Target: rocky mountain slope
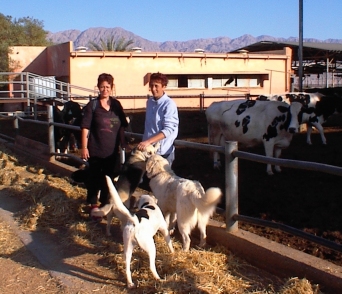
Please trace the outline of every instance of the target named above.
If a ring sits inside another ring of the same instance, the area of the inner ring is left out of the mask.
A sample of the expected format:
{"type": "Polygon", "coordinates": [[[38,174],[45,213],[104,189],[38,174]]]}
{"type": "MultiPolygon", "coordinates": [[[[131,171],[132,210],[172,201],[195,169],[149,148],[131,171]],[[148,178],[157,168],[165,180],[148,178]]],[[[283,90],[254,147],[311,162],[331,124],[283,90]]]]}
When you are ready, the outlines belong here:
{"type": "MultiPolygon", "coordinates": [[[[283,42],[289,41],[290,42],[298,41],[298,38],[294,37],[286,38],[276,38],[271,36],[263,35],[256,37],[246,34],[237,38],[233,39],[224,36],[220,37],[203,39],[197,39],[180,42],[181,41],[172,41],[158,42],[150,41],[120,27],[112,28],[107,28],[100,27],[96,28],[90,28],[84,31],[74,30],[68,30],[55,33],[49,33],[47,38],[56,44],[73,41],[75,48],[79,46],[87,46],[91,40],[99,44],[101,38],[105,40],[112,36],[119,38],[123,37],[126,40],[133,40],[134,42],[132,47],[140,47],[144,51],[173,52],[192,52],[197,48],[203,49],[207,52],[219,53],[224,52],[229,52],[245,46],[265,40],[283,42]]],[[[320,40],[311,38],[309,39],[304,39],[304,42],[315,42],[338,43],[342,43],[342,40],[334,39],[320,40]]]]}

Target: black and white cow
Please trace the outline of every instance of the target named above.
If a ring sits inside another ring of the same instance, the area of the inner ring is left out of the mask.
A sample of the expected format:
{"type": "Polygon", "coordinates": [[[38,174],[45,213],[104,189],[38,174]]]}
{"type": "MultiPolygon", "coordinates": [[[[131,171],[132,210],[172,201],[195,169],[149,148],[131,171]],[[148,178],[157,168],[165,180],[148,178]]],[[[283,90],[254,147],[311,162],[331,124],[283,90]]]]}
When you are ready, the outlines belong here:
{"type": "MultiPolygon", "coordinates": [[[[234,100],[228,101],[215,102],[210,105],[205,112],[208,125],[208,134],[209,144],[224,146],[224,141],[237,141],[247,147],[251,147],[260,144],[264,145],[266,156],[278,158],[281,154],[282,149],[288,148],[294,133],[298,132],[299,127],[298,116],[303,105],[299,103],[294,103],[290,105],[282,102],[274,101],[240,100],[234,100]]],[[[214,151],[214,168],[220,167],[219,154],[214,151]]],[[[272,168],[269,163],[266,170],[269,175],[273,174],[272,168]]],[[[274,166],[277,172],[281,171],[280,166],[274,166]]]]}
{"type": "Polygon", "coordinates": [[[322,124],[327,121],[328,118],[334,114],[342,114],[342,98],[335,94],[323,94],[318,92],[312,93],[307,93],[290,93],[283,95],[271,95],[267,96],[263,95],[259,96],[256,100],[276,101],[282,101],[286,103],[290,104],[294,102],[298,102],[303,105],[302,109],[299,115],[299,124],[306,124],[307,128],[307,135],[306,140],[307,144],[311,145],[312,143],[311,139],[312,127],[314,127],[319,131],[323,145],[327,144],[322,124]]]}
{"type": "MultiPolygon", "coordinates": [[[[82,118],[82,109],[80,105],[76,102],[70,100],[66,102],[61,110],[56,106],[53,107],[53,111],[54,121],[55,122],[76,126],[80,126],[82,118]]],[[[54,129],[56,149],[56,152],[62,152],[67,153],[67,152],[71,146],[71,149],[77,150],[79,144],[81,139],[81,135],[80,131],[76,131],[69,129],[57,126],[55,126],[54,129]]]]}

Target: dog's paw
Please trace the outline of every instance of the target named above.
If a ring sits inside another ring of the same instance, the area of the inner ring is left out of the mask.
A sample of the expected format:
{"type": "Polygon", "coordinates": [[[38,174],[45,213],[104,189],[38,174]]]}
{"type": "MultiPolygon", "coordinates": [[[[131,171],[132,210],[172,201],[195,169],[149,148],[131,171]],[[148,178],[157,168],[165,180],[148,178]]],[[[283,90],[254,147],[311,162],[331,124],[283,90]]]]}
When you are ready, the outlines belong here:
{"type": "Polygon", "coordinates": [[[131,289],[134,288],[135,288],[135,284],[133,283],[129,283],[128,285],[127,283],[127,288],[131,289]]]}

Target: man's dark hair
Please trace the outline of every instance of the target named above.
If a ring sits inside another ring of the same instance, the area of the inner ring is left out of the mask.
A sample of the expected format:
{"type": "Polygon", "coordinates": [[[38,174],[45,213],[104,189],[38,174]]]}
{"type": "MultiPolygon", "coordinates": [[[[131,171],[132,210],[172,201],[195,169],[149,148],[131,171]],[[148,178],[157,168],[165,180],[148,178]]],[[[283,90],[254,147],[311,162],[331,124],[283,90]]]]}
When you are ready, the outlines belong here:
{"type": "Polygon", "coordinates": [[[160,81],[163,86],[167,86],[168,82],[168,78],[163,74],[159,72],[155,73],[152,73],[150,77],[150,84],[153,81],[160,81]]]}

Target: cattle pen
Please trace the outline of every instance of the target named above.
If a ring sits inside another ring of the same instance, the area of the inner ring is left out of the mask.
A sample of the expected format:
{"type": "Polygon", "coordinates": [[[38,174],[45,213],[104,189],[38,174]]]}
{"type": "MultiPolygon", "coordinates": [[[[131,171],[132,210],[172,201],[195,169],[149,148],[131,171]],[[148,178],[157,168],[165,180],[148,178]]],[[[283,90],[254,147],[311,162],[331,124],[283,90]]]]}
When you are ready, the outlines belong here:
{"type": "MultiPolygon", "coordinates": [[[[225,155],[225,189],[224,193],[226,206],[223,210],[218,207],[218,213],[223,214],[226,220],[226,231],[231,232],[238,230],[238,221],[242,221],[261,226],[275,228],[315,243],[337,251],[342,253],[342,245],[305,232],[286,225],[246,216],[239,214],[238,209],[239,196],[238,193],[238,159],[248,160],[261,163],[277,165],[284,167],[290,168],[307,170],[321,172],[335,175],[342,176],[342,168],[337,166],[330,165],[319,163],[267,157],[262,155],[254,154],[238,150],[238,143],[235,141],[226,141],[225,147],[186,141],[182,140],[176,140],[174,144],[176,146],[189,148],[212,152],[218,152],[225,155]]],[[[48,125],[48,138],[49,144],[50,160],[54,160],[55,156],[68,157],[80,163],[84,163],[83,159],[71,154],[59,153],[55,151],[54,126],[56,126],[76,131],[80,131],[80,127],[54,122],[53,117],[53,110],[51,105],[47,106],[48,121],[43,121],[28,119],[24,119],[20,116],[13,116],[14,126],[17,134],[19,126],[18,120],[27,121],[35,124],[48,125]]],[[[127,135],[141,140],[142,134],[130,132],[126,132],[127,135]]],[[[0,134],[7,139],[12,139],[12,138],[0,134]]]]}
{"type": "MultiPolygon", "coordinates": [[[[225,164],[226,168],[224,172],[225,176],[225,189],[224,193],[226,198],[226,206],[224,210],[218,209],[218,212],[225,215],[226,223],[225,231],[232,232],[238,230],[238,221],[246,222],[267,227],[272,227],[281,230],[322,245],[332,249],[341,253],[341,246],[338,244],[313,235],[301,231],[285,225],[256,218],[246,216],[238,213],[238,176],[237,172],[238,160],[251,161],[275,164],[286,167],[299,169],[316,171],[341,176],[342,173],[339,167],[315,163],[316,162],[305,162],[294,160],[268,158],[264,156],[249,153],[237,150],[236,142],[227,142],[225,147],[216,146],[191,142],[182,140],[175,140],[175,146],[181,148],[202,150],[206,152],[211,152],[215,151],[225,155],[225,164]]],[[[14,127],[19,128],[19,122],[31,122],[38,125],[44,125],[48,126],[49,134],[49,146],[48,150],[49,160],[55,161],[55,155],[70,157],[81,162],[81,159],[69,154],[60,154],[55,152],[53,138],[53,126],[58,126],[68,128],[76,131],[80,128],[68,125],[54,123],[50,114],[48,121],[37,121],[24,118],[14,115],[12,118],[14,122],[14,127]]],[[[128,135],[140,139],[142,135],[138,133],[128,133],[128,135]]]]}

